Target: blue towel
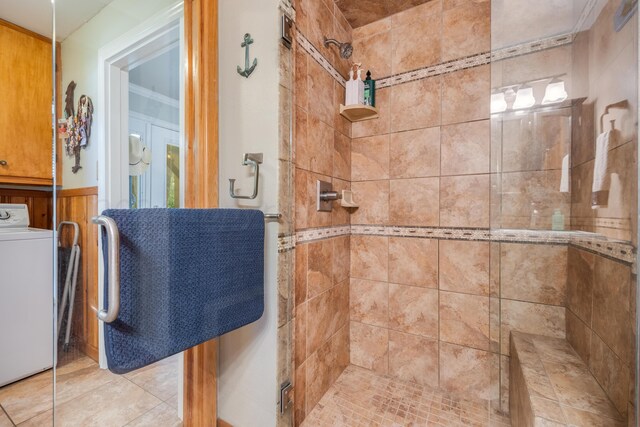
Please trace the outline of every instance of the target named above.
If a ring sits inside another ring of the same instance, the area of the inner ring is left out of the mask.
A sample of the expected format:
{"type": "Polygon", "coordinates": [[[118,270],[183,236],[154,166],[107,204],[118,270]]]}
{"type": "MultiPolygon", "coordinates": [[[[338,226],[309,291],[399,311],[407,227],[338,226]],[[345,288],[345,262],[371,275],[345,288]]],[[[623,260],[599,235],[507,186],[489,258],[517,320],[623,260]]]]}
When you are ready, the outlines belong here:
{"type": "MultiPolygon", "coordinates": [[[[120,375],[140,368],[255,321],[261,317],[264,310],[264,219],[262,211],[238,209],[154,209],[110,210],[102,212],[116,222],[120,235],[121,286],[119,315],[114,322],[104,324],[106,354],[109,370],[120,375]]],[[[105,285],[105,300],[108,305],[108,293],[105,285]]],[[[105,272],[105,284],[109,280],[105,272]]]]}

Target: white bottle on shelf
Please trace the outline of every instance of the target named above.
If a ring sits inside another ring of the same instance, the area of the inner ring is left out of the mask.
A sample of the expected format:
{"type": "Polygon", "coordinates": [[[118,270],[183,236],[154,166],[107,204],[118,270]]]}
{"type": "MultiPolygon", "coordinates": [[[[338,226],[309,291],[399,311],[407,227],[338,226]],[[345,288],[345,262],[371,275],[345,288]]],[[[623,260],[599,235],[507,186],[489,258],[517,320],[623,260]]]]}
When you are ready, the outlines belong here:
{"type": "Polygon", "coordinates": [[[352,68],[349,73],[349,79],[345,85],[345,105],[351,105],[356,103],[355,97],[356,95],[356,91],[354,87],[357,83],[354,79],[354,72],[352,68]]]}
{"type": "Polygon", "coordinates": [[[362,69],[358,68],[357,72],[356,87],[356,102],[353,103],[364,105],[365,101],[365,85],[363,80],[362,79],[362,69]]]}

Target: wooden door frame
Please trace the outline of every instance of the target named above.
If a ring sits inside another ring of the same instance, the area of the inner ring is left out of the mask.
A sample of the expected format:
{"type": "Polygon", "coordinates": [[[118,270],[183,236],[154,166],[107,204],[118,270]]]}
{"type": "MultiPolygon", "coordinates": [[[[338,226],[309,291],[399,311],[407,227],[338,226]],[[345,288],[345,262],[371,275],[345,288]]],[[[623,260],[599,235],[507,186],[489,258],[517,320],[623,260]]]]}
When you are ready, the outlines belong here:
{"type": "MultiPolygon", "coordinates": [[[[212,208],[218,206],[218,11],[218,0],[184,0],[184,7],[185,93],[185,207],[194,208],[212,208]]],[[[214,427],[217,423],[217,340],[211,340],[184,352],[184,367],[183,422],[185,427],[214,427]]]]}

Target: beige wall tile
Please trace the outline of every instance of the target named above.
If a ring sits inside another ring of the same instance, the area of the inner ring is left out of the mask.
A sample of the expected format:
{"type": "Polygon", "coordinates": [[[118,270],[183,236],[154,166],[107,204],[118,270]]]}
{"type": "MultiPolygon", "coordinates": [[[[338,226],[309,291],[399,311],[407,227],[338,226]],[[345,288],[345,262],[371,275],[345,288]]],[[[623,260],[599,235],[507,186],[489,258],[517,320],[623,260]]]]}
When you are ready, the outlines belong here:
{"type": "Polygon", "coordinates": [[[309,300],[307,307],[307,357],[309,357],[314,353],[340,328],[348,323],[349,313],[349,295],[348,282],[345,282],[309,300]]]}
{"type": "Polygon", "coordinates": [[[598,382],[603,388],[608,396],[622,415],[626,415],[627,409],[627,403],[629,396],[629,388],[630,374],[629,370],[625,364],[600,338],[597,334],[593,334],[591,341],[591,349],[589,363],[589,368],[598,382]]]}
{"type": "Polygon", "coordinates": [[[438,341],[434,340],[394,331],[389,331],[389,374],[402,380],[429,386],[434,387],[438,387],[438,341]]]}
{"type": "Polygon", "coordinates": [[[359,279],[351,279],[350,284],[350,320],[375,326],[383,327],[387,327],[389,315],[388,311],[389,289],[389,284],[386,282],[381,282],[359,279]]]}
{"type": "Polygon", "coordinates": [[[354,236],[351,236],[351,277],[374,280],[388,281],[388,257],[389,253],[387,237],[367,236],[354,236]]]}
{"type": "Polygon", "coordinates": [[[324,292],[333,286],[333,243],[331,239],[314,242],[308,244],[308,273],[307,277],[308,297],[310,299],[324,292]]]}
{"type": "Polygon", "coordinates": [[[440,63],[442,54],[441,49],[442,23],[440,19],[429,19],[428,23],[420,20],[402,25],[394,26],[392,30],[391,45],[391,55],[392,73],[397,74],[413,70],[440,63]]]}
{"type": "Polygon", "coordinates": [[[296,315],[294,319],[294,364],[296,368],[302,365],[302,364],[306,359],[306,342],[307,332],[306,328],[307,318],[307,306],[306,302],[296,307],[296,315]]]}
{"type": "Polygon", "coordinates": [[[489,304],[489,336],[490,340],[489,347],[490,351],[496,353],[500,353],[500,338],[501,330],[500,307],[500,298],[490,297],[489,304]]]}
{"type": "Polygon", "coordinates": [[[501,289],[503,298],[563,306],[565,305],[566,295],[567,267],[567,246],[536,245],[501,243],[501,289]]]}
{"type": "Polygon", "coordinates": [[[391,180],[390,185],[389,214],[389,223],[397,225],[432,226],[437,226],[439,223],[438,199],[439,195],[439,178],[417,178],[415,179],[391,180]]]}
{"type": "Polygon", "coordinates": [[[451,344],[442,342],[440,346],[440,387],[448,391],[456,393],[464,393],[468,398],[495,399],[498,395],[497,384],[491,384],[491,373],[499,368],[499,362],[498,355],[483,351],[451,344]]]}
{"type": "Polygon", "coordinates": [[[455,175],[478,174],[489,173],[490,169],[490,145],[491,141],[489,120],[484,120],[480,121],[451,125],[442,127],[441,154],[441,159],[442,175],[455,175]]]}
{"type": "Polygon", "coordinates": [[[353,139],[351,143],[351,177],[353,181],[381,180],[389,178],[389,135],[379,135],[377,136],[353,139]]]}
{"type": "Polygon", "coordinates": [[[333,105],[334,96],[333,92],[334,88],[334,84],[333,77],[326,71],[315,60],[311,59],[308,61],[309,73],[308,77],[309,83],[309,105],[308,110],[311,115],[316,117],[326,124],[333,124],[334,118],[334,109],[337,107],[333,105]]]}
{"type": "Polygon", "coordinates": [[[378,20],[366,25],[358,27],[353,29],[353,35],[354,41],[365,38],[378,33],[389,31],[391,28],[392,17],[387,17],[382,19],[378,20]]]}
{"type": "Polygon", "coordinates": [[[385,31],[379,31],[366,37],[355,37],[353,44],[353,62],[357,63],[361,63],[364,71],[370,70],[372,74],[372,78],[375,80],[391,75],[391,59],[392,55],[391,46],[391,32],[387,30],[385,31]]]}
{"type": "Polygon", "coordinates": [[[449,124],[458,123],[489,118],[490,78],[490,65],[486,65],[478,67],[454,72],[443,76],[442,91],[442,124],[449,124]]]}
{"type": "Polygon", "coordinates": [[[306,170],[310,170],[311,153],[307,136],[308,136],[308,114],[306,110],[300,107],[296,107],[294,121],[295,125],[294,134],[295,162],[296,166],[306,170]]]}
{"type": "Polygon", "coordinates": [[[299,426],[302,421],[306,416],[306,365],[304,364],[295,369],[294,390],[294,413],[295,425],[299,426]]]}
{"type": "Polygon", "coordinates": [[[548,171],[503,173],[501,185],[502,211],[501,223],[503,228],[551,229],[551,219],[555,209],[559,208],[565,217],[565,229],[568,228],[570,213],[569,209],[570,197],[568,193],[560,193],[561,170],[551,170],[548,171]]]}
{"type": "Polygon", "coordinates": [[[389,216],[389,180],[383,180],[381,181],[374,181],[352,182],[351,186],[354,200],[360,206],[351,214],[351,224],[387,224],[389,216]]]}
{"type": "Polygon", "coordinates": [[[586,410],[582,410],[569,406],[562,405],[562,409],[566,416],[568,418],[576,425],[610,425],[613,427],[624,427],[626,426],[631,427],[635,425],[632,423],[626,424],[621,421],[612,420],[610,417],[602,416],[586,410]]]}
{"type": "Polygon", "coordinates": [[[296,106],[299,106],[305,110],[308,110],[308,62],[309,55],[295,42],[294,67],[295,76],[294,85],[294,101],[296,106]]]}
{"type": "Polygon", "coordinates": [[[389,237],[389,281],[394,283],[433,288],[437,288],[438,284],[438,241],[430,239],[409,238],[397,237],[389,237]]]}
{"type": "Polygon", "coordinates": [[[355,365],[359,366],[384,374],[388,373],[388,351],[389,337],[388,330],[386,329],[351,321],[350,326],[350,362],[355,365]]]}
{"type": "Polygon", "coordinates": [[[467,0],[462,2],[458,2],[456,6],[444,10],[442,18],[443,24],[442,51],[443,55],[442,60],[446,61],[471,55],[483,52],[488,52],[491,47],[491,8],[489,0],[467,0]]]}
{"type": "Polygon", "coordinates": [[[295,173],[295,186],[294,190],[295,204],[295,229],[303,229],[308,227],[308,222],[310,196],[308,192],[309,174],[306,170],[296,168],[295,173]]]}
{"type": "Polygon", "coordinates": [[[556,169],[561,169],[564,156],[570,154],[572,133],[571,124],[571,108],[566,108],[549,112],[530,113],[515,119],[503,120],[502,147],[502,170],[507,172],[520,171],[532,171],[556,169]]]}
{"type": "Polygon", "coordinates": [[[502,333],[501,332],[502,348],[502,354],[509,355],[509,338],[511,330],[527,333],[562,338],[566,338],[566,331],[565,308],[554,306],[503,299],[501,303],[502,333]]]}
{"type": "Polygon", "coordinates": [[[352,138],[358,138],[375,135],[388,134],[390,130],[391,109],[390,100],[391,88],[376,89],[376,107],[379,111],[379,115],[377,119],[352,123],[352,138]]]}
{"type": "Polygon", "coordinates": [[[440,125],[441,88],[441,77],[433,77],[393,86],[391,89],[391,130],[394,132],[424,128],[440,125]]]}
{"type": "Polygon", "coordinates": [[[295,276],[294,280],[295,292],[295,302],[296,306],[306,301],[307,297],[307,278],[308,264],[307,266],[308,258],[308,244],[298,244],[295,248],[295,276]]]}
{"type": "Polygon", "coordinates": [[[440,226],[463,227],[489,227],[490,203],[490,175],[469,175],[463,176],[441,177],[440,182],[440,226]]]}
{"type": "Polygon", "coordinates": [[[570,310],[566,310],[566,332],[567,340],[581,358],[587,364],[589,364],[592,330],[570,310]]]}
{"type": "Polygon", "coordinates": [[[333,173],[334,132],[332,128],[311,113],[308,120],[307,151],[309,155],[309,169],[314,172],[329,176],[333,173]]]}
{"type": "Polygon", "coordinates": [[[489,318],[490,314],[489,301],[489,297],[455,293],[440,291],[439,311],[440,315],[440,339],[447,342],[466,346],[484,350],[489,350],[489,318]]]}
{"type": "Polygon", "coordinates": [[[389,165],[390,178],[410,178],[436,176],[440,174],[440,127],[433,127],[419,130],[395,133],[391,134],[389,153],[390,154],[389,165]]]}
{"type": "Polygon", "coordinates": [[[591,325],[592,317],[593,291],[595,255],[592,253],[569,246],[568,251],[568,266],[567,289],[567,308],[588,325],[591,325]]]}
{"type": "Polygon", "coordinates": [[[595,263],[595,275],[593,299],[593,329],[625,363],[629,361],[631,340],[631,331],[629,319],[630,271],[629,267],[620,263],[598,256],[595,263]]]}
{"type": "Polygon", "coordinates": [[[342,134],[342,133],[335,131],[334,136],[333,170],[333,176],[347,181],[351,181],[351,141],[349,137],[342,134]]]}
{"type": "Polygon", "coordinates": [[[437,339],[438,335],[438,294],[437,290],[433,289],[401,285],[391,283],[389,286],[389,328],[399,331],[420,335],[425,337],[437,339]]]}
{"type": "Polygon", "coordinates": [[[490,276],[489,272],[490,262],[490,244],[486,242],[454,241],[455,240],[441,240],[439,243],[440,250],[439,265],[439,285],[440,289],[444,290],[489,296],[489,280],[490,276]]]}
{"type": "Polygon", "coordinates": [[[572,117],[574,118],[571,123],[572,125],[571,153],[572,168],[595,158],[595,118],[596,114],[594,110],[595,106],[593,102],[586,101],[582,103],[578,103],[572,107],[572,117]]]}
{"type": "Polygon", "coordinates": [[[341,283],[349,278],[350,272],[350,236],[342,236],[330,240],[333,242],[333,280],[334,284],[341,283]]]}
{"type": "Polygon", "coordinates": [[[307,413],[318,403],[324,394],[335,381],[349,363],[342,348],[348,344],[348,326],[346,325],[313,354],[309,358],[306,362],[306,397],[307,413]]]}
{"type": "Polygon", "coordinates": [[[334,50],[330,47],[324,47],[323,41],[327,30],[334,30],[334,23],[333,8],[329,9],[323,1],[309,0],[301,0],[298,4],[296,25],[308,39],[319,51],[319,52],[333,64],[336,64],[334,50]]]}

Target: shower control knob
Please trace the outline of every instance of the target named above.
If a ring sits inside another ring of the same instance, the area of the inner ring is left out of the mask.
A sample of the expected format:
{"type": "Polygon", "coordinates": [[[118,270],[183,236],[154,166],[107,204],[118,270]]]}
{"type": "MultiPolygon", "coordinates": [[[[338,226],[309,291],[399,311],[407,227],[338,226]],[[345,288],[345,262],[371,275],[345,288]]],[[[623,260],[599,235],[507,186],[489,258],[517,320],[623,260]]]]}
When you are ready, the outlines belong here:
{"type": "Polygon", "coordinates": [[[7,211],[6,210],[2,210],[1,212],[0,210],[0,220],[8,220],[11,218],[11,214],[7,211]]]}

